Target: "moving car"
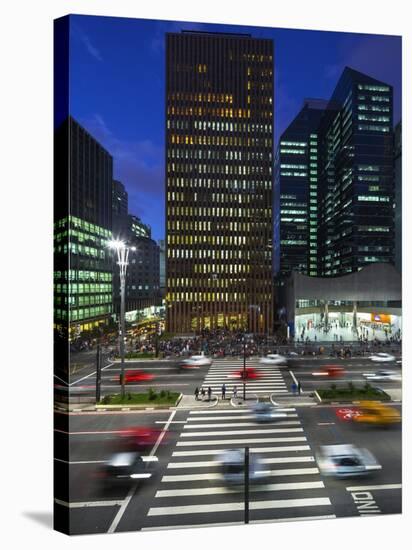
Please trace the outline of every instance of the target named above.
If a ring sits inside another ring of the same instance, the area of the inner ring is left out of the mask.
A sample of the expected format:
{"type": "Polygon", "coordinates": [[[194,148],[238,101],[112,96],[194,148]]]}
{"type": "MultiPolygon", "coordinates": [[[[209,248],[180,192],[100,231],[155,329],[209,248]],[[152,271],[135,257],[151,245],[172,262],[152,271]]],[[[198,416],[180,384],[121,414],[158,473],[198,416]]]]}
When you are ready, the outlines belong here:
{"type": "Polygon", "coordinates": [[[246,367],[246,369],[240,369],[234,372],[232,376],[243,381],[244,380],[248,381],[249,380],[258,379],[261,377],[261,373],[256,369],[253,367],[246,367]]]}
{"type": "Polygon", "coordinates": [[[259,402],[250,408],[254,414],[255,420],[257,422],[271,422],[276,420],[281,419],[287,418],[287,414],[276,409],[277,408],[270,403],[259,402]]]}
{"type": "Polygon", "coordinates": [[[152,477],[156,464],[157,466],[158,458],[154,456],[143,456],[136,452],[115,452],[106,462],[99,474],[98,478],[104,478],[108,481],[113,482],[122,482],[127,483],[136,480],[147,479],[152,477]]]}
{"type": "Polygon", "coordinates": [[[198,368],[202,366],[209,366],[212,364],[212,360],[208,357],[204,355],[194,355],[182,361],[181,366],[181,368],[198,368]]]}
{"type": "Polygon", "coordinates": [[[322,446],[316,457],[319,468],[322,474],[326,476],[331,476],[339,478],[361,476],[368,475],[382,469],[382,466],[378,464],[374,456],[367,449],[359,448],[354,445],[348,444],[341,444],[339,445],[330,445],[322,446]]]}
{"type": "Polygon", "coordinates": [[[287,360],[284,356],[277,354],[269,354],[266,356],[261,358],[259,361],[261,364],[276,365],[287,365],[287,360]]]}
{"type": "Polygon", "coordinates": [[[401,381],[401,376],[398,372],[391,370],[380,370],[374,373],[364,373],[363,376],[369,381],[381,381],[386,382],[384,381],[396,382],[401,381]]]}
{"type": "MultiPolygon", "coordinates": [[[[245,456],[244,449],[232,449],[218,455],[217,459],[221,467],[221,475],[226,482],[230,484],[243,484],[244,480],[244,468],[245,456]]],[[[251,483],[265,478],[266,472],[263,467],[260,457],[253,453],[249,453],[249,479],[251,483]]]]}
{"type": "Polygon", "coordinates": [[[125,372],[125,382],[126,384],[135,382],[149,381],[153,379],[154,375],[145,372],[141,370],[129,370],[125,372]]]}
{"type": "Polygon", "coordinates": [[[380,402],[370,401],[362,401],[358,408],[358,414],[352,418],[352,422],[360,424],[368,424],[382,426],[397,424],[401,422],[401,416],[398,410],[392,407],[390,407],[380,402]]]}
{"type": "Polygon", "coordinates": [[[395,361],[395,357],[392,355],[387,353],[381,352],[377,353],[370,356],[369,359],[375,362],[391,362],[395,361]]]}
{"type": "MultiPolygon", "coordinates": [[[[153,448],[162,433],[161,429],[143,426],[134,426],[125,428],[121,431],[120,438],[118,441],[122,451],[142,451],[153,448]]],[[[161,441],[162,444],[166,442],[165,435],[163,435],[161,441]]]]}
{"type": "Polygon", "coordinates": [[[315,372],[312,373],[313,376],[322,376],[332,378],[338,378],[343,377],[345,373],[345,369],[343,367],[335,365],[328,365],[319,371],[315,372]]]}

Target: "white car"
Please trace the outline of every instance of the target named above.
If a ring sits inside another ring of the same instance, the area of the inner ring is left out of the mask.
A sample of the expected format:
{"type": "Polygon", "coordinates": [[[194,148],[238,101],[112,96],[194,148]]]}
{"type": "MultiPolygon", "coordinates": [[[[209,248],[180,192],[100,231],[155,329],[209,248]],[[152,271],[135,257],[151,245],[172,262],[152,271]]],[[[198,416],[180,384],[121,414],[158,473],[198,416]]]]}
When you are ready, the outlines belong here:
{"type": "Polygon", "coordinates": [[[391,362],[395,361],[395,357],[393,355],[386,353],[380,352],[382,353],[377,353],[370,356],[369,359],[375,362],[391,362]]]}
{"type": "MultiPolygon", "coordinates": [[[[230,449],[217,456],[217,460],[220,465],[221,473],[222,477],[227,484],[243,484],[244,480],[244,471],[245,453],[244,449],[230,449]]],[[[253,453],[249,453],[249,478],[250,482],[258,481],[264,479],[268,473],[264,468],[260,457],[253,453]]]]}
{"type": "Polygon", "coordinates": [[[202,366],[209,366],[212,364],[212,360],[208,357],[204,355],[194,355],[182,361],[183,364],[188,367],[196,368],[202,366]]]}
{"type": "Polygon", "coordinates": [[[330,445],[322,446],[316,457],[319,468],[322,474],[326,476],[332,476],[340,478],[345,477],[350,477],[367,475],[382,469],[371,452],[363,448],[358,448],[354,445],[348,444],[342,444],[338,445],[330,445]]]}
{"type": "Polygon", "coordinates": [[[287,365],[287,360],[284,356],[277,354],[269,354],[266,356],[261,358],[259,362],[262,364],[275,365],[287,365]]]}
{"type": "Polygon", "coordinates": [[[378,381],[378,382],[382,381],[401,382],[401,376],[398,372],[390,370],[380,370],[374,373],[364,373],[363,376],[369,381],[378,381]]]}

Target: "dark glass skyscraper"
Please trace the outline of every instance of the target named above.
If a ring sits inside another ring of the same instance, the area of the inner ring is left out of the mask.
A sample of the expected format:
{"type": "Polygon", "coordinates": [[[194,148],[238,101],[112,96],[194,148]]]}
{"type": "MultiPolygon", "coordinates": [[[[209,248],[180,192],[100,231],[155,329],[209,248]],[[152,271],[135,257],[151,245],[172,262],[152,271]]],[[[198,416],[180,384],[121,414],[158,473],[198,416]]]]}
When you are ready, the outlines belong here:
{"type": "Polygon", "coordinates": [[[293,270],[314,276],[337,276],[356,271],[372,263],[394,263],[394,158],[392,112],[393,106],[391,86],[346,67],[329,102],[305,103],[303,108],[281,137],[277,153],[275,194],[276,204],[275,241],[275,268],[278,276],[285,276],[293,270]]]}
{"type": "Polygon", "coordinates": [[[334,276],[357,271],[363,267],[377,262],[394,263],[394,211],[393,124],[392,120],[393,106],[393,96],[392,87],[373,78],[347,67],[344,71],[335,89],[319,130],[320,150],[318,251],[321,276],[334,276]]]}
{"type": "Polygon", "coordinates": [[[402,124],[401,121],[395,126],[394,133],[394,154],[395,186],[395,266],[400,273],[402,270],[402,124]]]}
{"type": "Polygon", "coordinates": [[[273,120],[273,44],[271,40],[254,38],[249,35],[235,35],[189,32],[167,34],[166,63],[166,103],[167,113],[166,146],[167,294],[167,331],[184,332],[209,328],[247,329],[254,332],[270,332],[272,328],[272,198],[273,176],[272,172],[273,120]]]}
{"type": "Polygon", "coordinates": [[[55,256],[54,287],[56,327],[69,324],[71,333],[78,334],[86,330],[91,330],[102,324],[107,324],[112,311],[112,262],[106,243],[112,236],[112,157],[86,130],[71,117],[68,117],[55,132],[55,191],[61,194],[55,204],[55,222],[54,226],[55,256]]]}
{"type": "Polygon", "coordinates": [[[318,191],[318,129],[321,118],[327,105],[327,101],[310,99],[305,101],[301,110],[281,136],[277,152],[275,164],[275,234],[274,238],[275,256],[275,273],[281,277],[288,276],[292,270],[316,276],[318,272],[317,257],[318,191]]]}

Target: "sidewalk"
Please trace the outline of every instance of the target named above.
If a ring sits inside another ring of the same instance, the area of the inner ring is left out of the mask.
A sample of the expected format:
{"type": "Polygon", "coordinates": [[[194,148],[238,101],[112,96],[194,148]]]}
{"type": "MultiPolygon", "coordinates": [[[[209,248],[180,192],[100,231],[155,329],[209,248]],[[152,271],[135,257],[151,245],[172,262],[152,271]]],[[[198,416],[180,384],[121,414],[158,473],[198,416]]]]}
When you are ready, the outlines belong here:
{"type": "MultiPolygon", "coordinates": [[[[257,400],[250,398],[244,403],[240,395],[235,400],[231,397],[222,400],[220,396],[213,396],[210,402],[206,397],[204,400],[198,399],[197,401],[193,395],[184,395],[176,408],[179,409],[208,409],[210,408],[225,409],[249,408],[257,400]]],[[[269,397],[272,403],[282,406],[292,406],[296,407],[303,406],[313,406],[317,404],[316,398],[305,394],[298,396],[289,395],[285,396],[278,396],[277,394],[273,394],[269,397]]]]}

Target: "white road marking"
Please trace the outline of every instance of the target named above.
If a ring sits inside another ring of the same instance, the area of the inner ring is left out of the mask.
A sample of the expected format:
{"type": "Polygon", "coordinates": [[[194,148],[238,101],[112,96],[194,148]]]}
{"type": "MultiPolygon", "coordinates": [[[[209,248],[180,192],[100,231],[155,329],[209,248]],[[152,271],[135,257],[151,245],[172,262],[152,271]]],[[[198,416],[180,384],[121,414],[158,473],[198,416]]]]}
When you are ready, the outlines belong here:
{"type": "Polygon", "coordinates": [[[356,486],[346,487],[346,490],[352,492],[362,491],[381,490],[387,490],[400,489],[402,488],[402,484],[386,484],[384,485],[380,485],[360,486],[356,486]]]}
{"type": "Polygon", "coordinates": [[[199,441],[178,441],[175,446],[197,446],[202,445],[206,446],[227,445],[235,444],[238,445],[250,444],[263,443],[277,443],[294,442],[298,442],[307,441],[307,437],[303,436],[297,437],[284,437],[262,438],[250,438],[217,440],[199,441]]]}
{"type": "MultiPolygon", "coordinates": [[[[131,487],[128,494],[122,503],[120,508],[108,530],[108,533],[113,533],[116,529],[127,508],[127,507],[134,495],[138,485],[131,487]]],[[[170,424],[166,424],[162,430],[154,446],[148,456],[153,456],[161,442],[170,424]]],[[[173,410],[169,418],[169,422],[173,422],[172,421],[177,411],[173,410]]]]}
{"type": "MultiPolygon", "coordinates": [[[[88,375],[69,384],[70,387],[96,374],[96,370],[88,375]]],[[[103,371],[107,369],[115,363],[112,362],[110,363],[101,369],[101,371],[103,371]]]]}
{"type": "Polygon", "coordinates": [[[196,437],[213,436],[234,435],[257,434],[283,433],[303,432],[303,428],[275,428],[273,429],[237,430],[211,431],[204,432],[182,433],[180,437],[196,437]]]}
{"type": "MultiPolygon", "coordinates": [[[[233,427],[245,427],[256,426],[256,422],[235,422],[231,423],[207,424],[185,425],[184,428],[185,429],[212,428],[233,427]]],[[[297,425],[301,424],[299,420],[275,420],[276,426],[297,425]]]]}
{"type": "MultiPolygon", "coordinates": [[[[216,503],[211,506],[210,504],[202,505],[191,505],[168,507],[159,507],[151,508],[148,513],[149,516],[186,514],[201,513],[210,513],[236,511],[240,511],[244,509],[244,502],[237,502],[233,503],[216,503]]],[[[278,508],[285,508],[323,506],[331,506],[330,498],[308,498],[304,499],[291,499],[266,501],[250,502],[250,510],[260,510],[278,508]]]]}
{"type": "MultiPolygon", "coordinates": [[[[162,477],[162,482],[176,482],[197,481],[201,481],[222,480],[222,475],[219,473],[213,473],[209,472],[204,474],[196,474],[166,475],[162,477]]],[[[265,470],[264,472],[266,477],[292,476],[297,475],[308,475],[319,474],[319,471],[317,467],[313,468],[283,469],[277,470],[265,470]]]]}
{"type": "MultiPolygon", "coordinates": [[[[240,415],[234,418],[234,420],[241,420],[254,419],[256,418],[254,414],[247,414],[247,411],[243,411],[245,412],[244,416],[240,416],[240,415]]],[[[199,422],[204,421],[211,420],[210,418],[196,417],[198,418],[189,417],[186,422],[199,422]]],[[[216,416],[212,418],[214,419],[212,420],[224,420],[229,421],[231,417],[223,416],[216,416]]],[[[287,418],[297,418],[299,414],[287,414],[287,418]]],[[[275,410],[280,412],[283,410],[279,409],[275,410]]]]}
{"type": "MultiPolygon", "coordinates": [[[[168,469],[203,468],[212,467],[220,467],[221,465],[218,459],[213,461],[205,461],[185,462],[169,463],[167,466],[168,469]]],[[[288,463],[309,462],[313,462],[315,461],[314,457],[310,456],[305,456],[303,457],[277,457],[271,458],[261,459],[261,462],[266,464],[273,463],[288,463]]]]}
{"type": "MultiPolygon", "coordinates": [[[[243,488],[221,486],[223,487],[212,487],[188,489],[160,490],[156,492],[155,497],[158,498],[162,498],[184,496],[199,496],[221,494],[231,494],[241,492],[243,492],[243,488]]],[[[314,482],[306,482],[288,483],[270,484],[259,486],[251,486],[249,490],[252,492],[285,491],[298,490],[319,489],[324,488],[324,484],[321,480],[314,482]]]]}
{"type": "MultiPolygon", "coordinates": [[[[249,448],[250,453],[268,453],[279,452],[302,451],[310,451],[310,445],[298,445],[296,446],[270,447],[257,447],[249,448]]],[[[213,450],[205,450],[201,450],[191,451],[176,451],[172,453],[172,457],[192,456],[215,455],[217,451],[212,449],[213,450]]]]}
{"type": "Polygon", "coordinates": [[[123,502],[123,500],[100,501],[84,502],[70,502],[70,503],[56,499],[55,500],[56,503],[69,508],[80,508],[93,507],[116,506],[120,506],[123,502]]]}

